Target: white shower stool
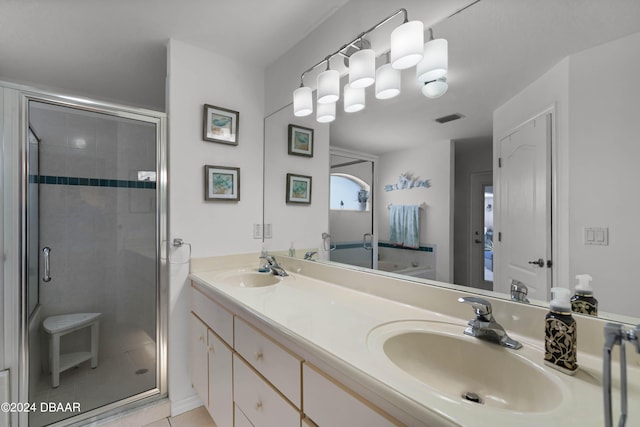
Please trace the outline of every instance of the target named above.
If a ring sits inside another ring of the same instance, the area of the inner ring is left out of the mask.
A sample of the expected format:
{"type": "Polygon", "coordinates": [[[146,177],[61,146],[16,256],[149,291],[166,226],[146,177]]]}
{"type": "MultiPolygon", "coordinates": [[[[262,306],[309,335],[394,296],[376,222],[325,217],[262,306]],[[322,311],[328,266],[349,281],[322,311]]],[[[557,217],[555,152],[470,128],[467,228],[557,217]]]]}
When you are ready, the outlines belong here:
{"type": "Polygon", "coordinates": [[[91,368],[96,368],[98,364],[98,349],[99,327],[99,319],[102,313],[77,313],[47,317],[42,324],[46,332],[50,334],[49,341],[49,358],[51,373],[51,381],[54,388],[59,386],[59,377],[60,373],[70,368],[74,367],[87,360],[91,359],[91,368]],[[77,352],[64,354],[60,354],[60,337],[67,334],[77,331],[87,327],[91,327],[91,347],[89,352],[77,352]]]}

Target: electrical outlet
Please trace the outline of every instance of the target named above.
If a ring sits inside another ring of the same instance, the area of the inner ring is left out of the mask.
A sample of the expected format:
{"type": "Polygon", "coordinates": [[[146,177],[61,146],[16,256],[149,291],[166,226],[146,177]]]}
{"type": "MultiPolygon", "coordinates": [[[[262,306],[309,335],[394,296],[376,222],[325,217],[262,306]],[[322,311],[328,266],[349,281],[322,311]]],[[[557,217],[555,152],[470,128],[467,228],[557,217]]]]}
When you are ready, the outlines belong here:
{"type": "Polygon", "coordinates": [[[260,239],[263,237],[262,232],[262,224],[258,224],[260,223],[256,224],[253,224],[253,238],[256,239],[260,239]]]}
{"type": "Polygon", "coordinates": [[[270,224],[264,224],[264,237],[268,239],[271,238],[272,238],[272,224],[268,223],[270,224]]]}

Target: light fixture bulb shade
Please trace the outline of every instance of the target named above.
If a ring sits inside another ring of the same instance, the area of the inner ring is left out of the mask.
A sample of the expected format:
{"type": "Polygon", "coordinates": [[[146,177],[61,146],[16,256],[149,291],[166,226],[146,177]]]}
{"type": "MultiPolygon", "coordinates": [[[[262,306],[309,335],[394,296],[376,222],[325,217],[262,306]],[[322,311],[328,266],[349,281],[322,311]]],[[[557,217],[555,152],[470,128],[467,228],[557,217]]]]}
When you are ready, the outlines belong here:
{"type": "Polygon", "coordinates": [[[448,70],[448,44],[447,40],[442,38],[428,41],[424,46],[424,52],[423,59],[418,63],[416,68],[417,72],[417,79],[419,83],[424,83],[438,79],[445,76],[448,70]]]}
{"type": "Polygon", "coordinates": [[[328,123],[334,121],[336,116],[336,103],[318,103],[317,106],[316,118],[318,122],[323,123],[328,123]]]}
{"type": "Polygon", "coordinates": [[[376,72],[375,95],[377,99],[390,99],[400,94],[401,88],[401,71],[393,68],[391,64],[387,63],[379,67],[376,72]]]}
{"type": "Polygon", "coordinates": [[[422,59],[424,47],[424,24],[420,21],[409,21],[394,29],[390,39],[391,43],[390,60],[393,68],[401,70],[409,68],[417,64],[422,59]]]}
{"type": "Polygon", "coordinates": [[[319,104],[334,103],[339,99],[340,83],[339,71],[329,69],[319,74],[317,78],[317,101],[319,104]]]}
{"type": "Polygon", "coordinates": [[[442,77],[434,81],[427,83],[426,82],[422,88],[423,95],[429,98],[438,98],[445,94],[448,89],[448,85],[446,81],[446,78],[442,77]]]}
{"type": "Polygon", "coordinates": [[[362,49],[352,54],[349,58],[349,84],[351,88],[364,88],[373,84],[375,80],[375,63],[376,59],[375,52],[371,49],[362,49]]]}
{"type": "Polygon", "coordinates": [[[344,88],[343,101],[344,99],[344,111],[348,113],[355,112],[359,111],[365,108],[365,87],[357,88],[353,88],[347,83],[344,88]]]}
{"type": "Polygon", "coordinates": [[[313,111],[313,105],[312,92],[311,88],[302,86],[304,87],[300,87],[293,92],[293,103],[294,115],[298,117],[302,117],[310,115],[313,111]]]}

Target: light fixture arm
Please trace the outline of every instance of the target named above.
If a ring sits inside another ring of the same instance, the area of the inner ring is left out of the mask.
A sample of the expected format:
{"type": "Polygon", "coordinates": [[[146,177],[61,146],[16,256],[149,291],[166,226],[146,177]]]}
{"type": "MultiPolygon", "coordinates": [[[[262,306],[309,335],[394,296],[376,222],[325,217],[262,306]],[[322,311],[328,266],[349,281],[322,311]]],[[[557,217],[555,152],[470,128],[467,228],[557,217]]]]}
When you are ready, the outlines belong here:
{"type": "Polygon", "coordinates": [[[344,57],[349,57],[343,51],[351,46],[357,47],[355,43],[388,22],[392,19],[400,14],[404,14],[404,18],[403,23],[408,22],[408,12],[404,7],[396,11],[367,30],[364,31],[349,42],[344,44],[338,49],[314,65],[310,67],[301,74],[301,82],[303,81],[305,74],[320,66],[326,62],[327,64],[327,70],[330,59],[337,55],[340,55],[344,57]]]}

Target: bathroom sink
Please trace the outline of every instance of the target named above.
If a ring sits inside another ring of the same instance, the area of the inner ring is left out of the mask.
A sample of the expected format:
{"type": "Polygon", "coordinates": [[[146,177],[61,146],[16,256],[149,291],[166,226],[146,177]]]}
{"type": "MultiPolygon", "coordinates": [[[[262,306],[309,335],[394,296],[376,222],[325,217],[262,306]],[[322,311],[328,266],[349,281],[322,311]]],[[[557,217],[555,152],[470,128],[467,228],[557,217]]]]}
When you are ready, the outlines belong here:
{"type": "Polygon", "coordinates": [[[268,286],[277,284],[281,281],[281,277],[268,273],[264,273],[246,271],[240,272],[228,273],[217,277],[216,279],[223,283],[233,285],[240,287],[251,288],[268,286]]]}
{"type": "Polygon", "coordinates": [[[373,329],[368,336],[369,349],[414,379],[451,399],[456,399],[493,408],[526,413],[550,411],[562,403],[562,393],[556,379],[542,367],[542,351],[529,348],[512,350],[462,334],[466,325],[424,321],[405,321],[386,324],[373,329]]]}

